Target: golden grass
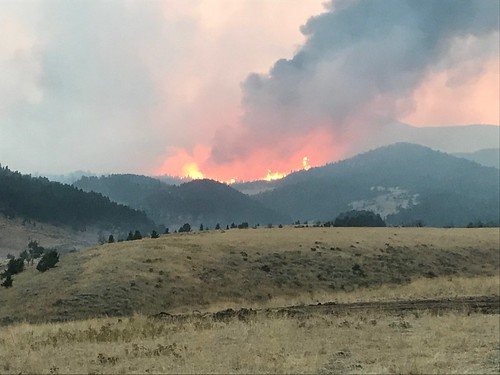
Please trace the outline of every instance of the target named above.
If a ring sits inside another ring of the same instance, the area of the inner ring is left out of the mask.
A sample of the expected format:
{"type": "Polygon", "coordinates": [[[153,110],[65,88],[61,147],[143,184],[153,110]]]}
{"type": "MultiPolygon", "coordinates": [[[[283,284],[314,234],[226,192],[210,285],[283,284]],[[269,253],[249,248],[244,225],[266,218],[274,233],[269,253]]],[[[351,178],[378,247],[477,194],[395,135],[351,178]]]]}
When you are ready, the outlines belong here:
{"type": "Polygon", "coordinates": [[[342,312],[325,316],[318,311],[294,318],[257,315],[244,322],[235,318],[223,323],[198,315],[178,323],[146,317],[161,311],[176,313],[246,307],[271,307],[322,302],[375,301],[485,295],[500,295],[498,229],[362,228],[285,228],[281,229],[240,230],[165,236],[160,238],[106,245],[63,256],[58,267],[42,274],[31,268],[14,277],[14,288],[0,290],[0,319],[9,325],[0,326],[0,373],[499,373],[500,327],[498,316],[450,312],[437,315],[426,312],[392,314],[372,311],[342,312]],[[54,319],[69,319],[64,323],[47,323],[54,319]],[[357,273],[351,268],[357,264],[363,271],[357,273]],[[40,323],[14,323],[17,319],[40,323]],[[123,317],[95,318],[106,314],[123,317]]]}
{"type": "Polygon", "coordinates": [[[426,313],[398,316],[359,312],[355,314],[335,316],[312,315],[306,319],[256,317],[248,322],[233,320],[223,323],[197,317],[185,323],[171,323],[147,318],[140,315],[122,319],[112,318],[39,325],[19,324],[0,329],[0,372],[9,373],[410,373],[498,373],[499,339],[499,315],[488,315],[448,313],[439,316],[426,313]]]}
{"type": "Polygon", "coordinates": [[[185,313],[193,310],[212,311],[227,307],[263,307],[334,301],[342,302],[366,300],[498,294],[499,246],[498,228],[469,229],[397,228],[277,228],[271,229],[218,231],[164,236],[160,238],[104,245],[64,256],[56,268],[41,274],[32,267],[14,277],[14,287],[7,289],[0,288],[0,322],[7,323],[18,320],[37,322],[72,319],[82,319],[100,316],[126,316],[134,313],[153,314],[160,312],[185,313]],[[362,267],[363,274],[357,274],[351,269],[356,263],[362,267]]]}

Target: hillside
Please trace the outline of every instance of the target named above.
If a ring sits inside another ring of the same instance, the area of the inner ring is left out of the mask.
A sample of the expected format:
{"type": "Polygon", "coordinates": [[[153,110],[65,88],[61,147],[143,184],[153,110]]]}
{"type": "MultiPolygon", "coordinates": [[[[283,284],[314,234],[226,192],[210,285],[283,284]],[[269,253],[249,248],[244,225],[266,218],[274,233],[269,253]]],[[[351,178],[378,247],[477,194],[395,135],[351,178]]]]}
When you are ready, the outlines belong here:
{"type": "Polygon", "coordinates": [[[17,255],[27,248],[27,244],[32,240],[36,240],[40,245],[46,248],[54,248],[63,253],[89,247],[94,246],[98,243],[99,233],[99,229],[95,228],[88,228],[84,231],[74,230],[66,226],[57,226],[45,223],[36,222],[31,220],[9,219],[0,216],[0,261],[9,254],[17,255]]]}
{"type": "Polygon", "coordinates": [[[62,226],[67,226],[80,230],[84,230],[88,227],[97,227],[109,230],[121,230],[126,231],[133,229],[149,230],[155,225],[144,213],[113,202],[100,194],[84,192],[72,186],[50,181],[40,177],[36,178],[11,171],[5,167],[0,169],[0,213],[9,218],[31,219],[35,221],[62,226]]]}
{"type": "Polygon", "coordinates": [[[78,319],[100,316],[121,316],[134,314],[181,313],[200,311],[216,311],[227,307],[280,306],[304,303],[379,299],[441,297],[443,292],[447,295],[481,295],[498,294],[498,229],[363,228],[287,228],[280,229],[238,229],[187,234],[171,234],[154,239],[108,244],[63,256],[56,268],[41,274],[32,266],[14,277],[14,287],[0,290],[0,322],[6,323],[18,320],[43,321],[78,319]]]}
{"type": "Polygon", "coordinates": [[[398,143],[393,145],[380,148],[337,163],[294,173],[281,180],[276,189],[253,196],[265,205],[299,220],[331,220],[341,212],[353,209],[368,209],[381,214],[391,224],[409,224],[421,219],[426,225],[437,226],[446,226],[451,225],[462,226],[478,221],[498,223],[499,215],[499,169],[484,167],[470,161],[459,158],[421,146],[405,143],[398,143]]]}
{"type": "Polygon", "coordinates": [[[490,149],[484,149],[473,152],[467,153],[456,153],[452,155],[469,160],[474,161],[484,166],[493,167],[500,169],[500,148],[492,148],[490,149]]]}
{"type": "Polygon", "coordinates": [[[210,180],[194,180],[177,186],[167,185],[154,178],[135,175],[110,175],[99,177],[84,177],[73,184],[75,186],[84,190],[97,192],[107,196],[112,200],[146,212],[152,219],[169,227],[176,228],[186,222],[196,226],[203,224],[213,227],[218,223],[224,226],[233,223],[247,222],[251,225],[259,223],[263,225],[269,223],[289,222],[290,218],[285,215],[281,215],[252,200],[247,196],[224,184],[210,180]]]}

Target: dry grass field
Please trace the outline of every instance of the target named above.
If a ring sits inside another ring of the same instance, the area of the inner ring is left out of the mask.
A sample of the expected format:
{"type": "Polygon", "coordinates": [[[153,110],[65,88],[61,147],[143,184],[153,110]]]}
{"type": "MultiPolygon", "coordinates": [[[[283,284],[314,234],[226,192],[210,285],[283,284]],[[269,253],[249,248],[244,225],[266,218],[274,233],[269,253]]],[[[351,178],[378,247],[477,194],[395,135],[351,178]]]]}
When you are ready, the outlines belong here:
{"type": "Polygon", "coordinates": [[[203,313],[232,308],[261,308],[334,302],[410,300],[467,296],[500,296],[499,264],[499,228],[479,229],[386,228],[276,228],[220,231],[168,235],[155,239],[109,244],[65,255],[55,269],[40,274],[32,266],[14,277],[14,287],[0,291],[0,373],[159,373],[208,373],[347,373],[498,373],[500,352],[499,321],[497,313],[482,314],[465,309],[397,311],[385,311],[374,309],[328,313],[313,309],[301,315],[257,314],[241,319],[237,315],[224,320],[203,313]],[[161,312],[188,315],[182,320],[154,318],[161,312]]]}
{"type": "Polygon", "coordinates": [[[144,317],[94,319],[76,322],[34,325],[23,324],[6,327],[0,331],[0,372],[9,373],[202,373],[434,373],[498,373],[499,346],[498,342],[499,322],[498,315],[488,315],[447,313],[438,315],[422,314],[390,315],[371,313],[358,313],[336,316],[312,315],[304,319],[286,318],[259,318],[243,321],[236,319],[226,322],[196,319],[181,323],[171,323],[144,317]]]}

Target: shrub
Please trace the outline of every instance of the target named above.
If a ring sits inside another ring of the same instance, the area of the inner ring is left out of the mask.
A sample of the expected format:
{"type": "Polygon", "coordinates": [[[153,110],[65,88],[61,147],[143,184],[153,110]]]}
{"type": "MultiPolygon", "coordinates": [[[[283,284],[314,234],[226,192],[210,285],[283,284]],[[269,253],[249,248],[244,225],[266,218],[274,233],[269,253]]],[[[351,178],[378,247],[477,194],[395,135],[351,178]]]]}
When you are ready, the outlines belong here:
{"type": "Polygon", "coordinates": [[[50,250],[43,255],[39,262],[37,266],[37,270],[41,272],[44,272],[51,268],[55,267],[59,260],[59,255],[57,251],[55,250],[50,250]]]}
{"type": "Polygon", "coordinates": [[[111,235],[109,235],[108,239],[108,243],[114,243],[115,241],[114,237],[111,233],[111,235]]]}
{"type": "Polygon", "coordinates": [[[141,235],[140,231],[136,230],[133,236],[133,240],[141,240],[142,238],[142,233],[141,235]]]}
{"type": "Polygon", "coordinates": [[[7,288],[12,287],[13,283],[13,280],[10,274],[7,274],[4,280],[0,285],[3,287],[7,288]]]}
{"type": "Polygon", "coordinates": [[[131,230],[128,234],[127,238],[126,239],[127,241],[131,241],[134,240],[134,235],[131,230]]]}
{"type": "Polygon", "coordinates": [[[158,238],[160,237],[158,233],[154,230],[151,232],[151,238],[154,239],[158,238]]]}
{"type": "Polygon", "coordinates": [[[39,245],[37,241],[31,241],[28,243],[28,247],[31,258],[36,259],[40,258],[43,254],[45,250],[44,247],[40,246],[39,245]]]}
{"type": "Polygon", "coordinates": [[[244,222],[238,225],[238,229],[247,229],[249,228],[249,224],[246,222],[244,222]]]}
{"type": "Polygon", "coordinates": [[[8,263],[6,272],[4,272],[8,275],[14,275],[19,273],[23,271],[24,269],[24,259],[20,258],[13,258],[15,259],[10,259],[8,263]]]}
{"type": "Polygon", "coordinates": [[[191,227],[189,223],[185,223],[178,231],[180,233],[186,232],[190,232],[191,231],[191,227]]]}

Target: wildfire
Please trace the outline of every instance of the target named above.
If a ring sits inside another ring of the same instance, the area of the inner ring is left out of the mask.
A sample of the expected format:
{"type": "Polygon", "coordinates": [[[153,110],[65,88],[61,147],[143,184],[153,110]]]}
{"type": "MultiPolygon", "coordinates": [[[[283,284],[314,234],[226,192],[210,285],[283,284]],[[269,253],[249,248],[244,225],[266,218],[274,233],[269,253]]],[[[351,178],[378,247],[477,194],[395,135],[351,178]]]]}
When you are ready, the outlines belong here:
{"type": "Polygon", "coordinates": [[[268,169],[268,171],[266,176],[263,180],[270,181],[276,180],[286,177],[286,175],[285,173],[275,172],[270,172],[272,171],[268,169]]]}
{"type": "Polygon", "coordinates": [[[185,165],[182,169],[185,176],[194,179],[203,179],[204,177],[203,173],[200,170],[197,164],[195,163],[190,163],[185,165]]]}
{"type": "Polygon", "coordinates": [[[303,169],[307,171],[307,169],[308,171],[311,167],[309,163],[309,159],[306,155],[305,157],[303,157],[302,163],[303,169]]]}

